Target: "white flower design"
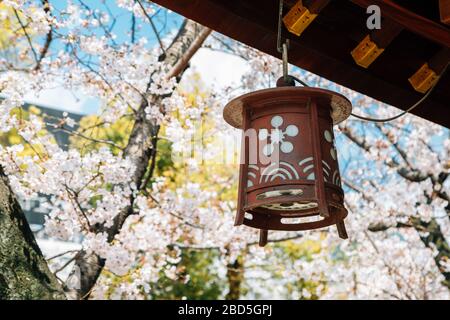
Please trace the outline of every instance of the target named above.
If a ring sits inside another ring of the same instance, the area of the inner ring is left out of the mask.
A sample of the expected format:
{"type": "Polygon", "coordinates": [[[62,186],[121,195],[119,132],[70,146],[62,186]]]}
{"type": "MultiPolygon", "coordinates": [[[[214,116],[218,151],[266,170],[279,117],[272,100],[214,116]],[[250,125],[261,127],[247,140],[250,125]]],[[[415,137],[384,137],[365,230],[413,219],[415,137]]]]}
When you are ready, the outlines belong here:
{"type": "Polygon", "coordinates": [[[286,136],[294,137],[298,135],[299,130],[297,126],[293,125],[289,125],[285,130],[279,129],[284,122],[282,117],[277,115],[271,119],[271,124],[274,128],[271,130],[270,134],[267,129],[263,129],[259,130],[259,140],[265,140],[270,136],[270,143],[264,146],[263,151],[264,155],[269,156],[272,154],[275,149],[275,144],[280,144],[280,150],[284,153],[289,153],[293,151],[294,145],[290,142],[285,140],[286,136]]]}

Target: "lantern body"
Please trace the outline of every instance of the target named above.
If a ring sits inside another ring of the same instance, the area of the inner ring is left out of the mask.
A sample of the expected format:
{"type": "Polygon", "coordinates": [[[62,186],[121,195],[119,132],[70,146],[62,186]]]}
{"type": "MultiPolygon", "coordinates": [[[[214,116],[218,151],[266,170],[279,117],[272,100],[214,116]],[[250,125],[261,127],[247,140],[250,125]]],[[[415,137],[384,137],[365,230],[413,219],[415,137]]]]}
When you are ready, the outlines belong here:
{"type": "Polygon", "coordinates": [[[347,118],[351,111],[351,104],[345,97],[327,90],[311,88],[289,87],[281,87],[257,91],[234,99],[224,108],[224,118],[229,124],[243,129],[238,200],[238,210],[235,225],[242,224],[265,231],[262,238],[267,238],[267,230],[284,230],[289,231],[314,229],[336,224],[341,238],[347,238],[343,221],[347,214],[344,204],[344,195],[341,185],[336,149],[334,144],[333,123],[337,123],[347,118]]]}

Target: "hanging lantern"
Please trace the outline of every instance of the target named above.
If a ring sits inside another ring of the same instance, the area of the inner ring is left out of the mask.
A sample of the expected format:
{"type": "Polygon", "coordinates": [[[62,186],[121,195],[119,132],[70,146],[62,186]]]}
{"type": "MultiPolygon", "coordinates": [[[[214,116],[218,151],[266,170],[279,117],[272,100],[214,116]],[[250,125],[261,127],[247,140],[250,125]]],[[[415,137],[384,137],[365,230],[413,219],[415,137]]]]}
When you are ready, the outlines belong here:
{"type": "Polygon", "coordinates": [[[351,114],[351,103],[344,96],[328,90],[313,88],[285,86],[257,91],[237,97],[226,105],[223,114],[226,122],[235,127],[243,130],[237,212],[235,225],[245,225],[260,229],[260,246],[267,244],[268,230],[279,230],[292,231],[316,229],[336,224],[340,238],[348,238],[343,221],[348,212],[344,206],[344,194],[342,189],[332,126],[344,120],[351,114]]]}

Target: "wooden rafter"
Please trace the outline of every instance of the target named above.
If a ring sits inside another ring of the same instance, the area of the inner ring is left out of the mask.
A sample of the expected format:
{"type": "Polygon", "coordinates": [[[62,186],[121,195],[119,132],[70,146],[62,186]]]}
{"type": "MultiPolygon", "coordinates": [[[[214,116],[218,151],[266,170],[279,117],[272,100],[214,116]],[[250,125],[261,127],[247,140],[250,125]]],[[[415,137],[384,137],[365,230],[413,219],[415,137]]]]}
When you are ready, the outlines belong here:
{"type": "Polygon", "coordinates": [[[430,60],[425,63],[408,79],[409,81],[416,91],[423,93],[427,92],[435,83],[438,79],[439,76],[450,61],[450,48],[444,48],[434,55],[430,60]]]}
{"type": "Polygon", "coordinates": [[[407,29],[421,36],[446,47],[450,47],[450,34],[448,28],[424,17],[410,11],[390,0],[350,0],[354,3],[366,9],[370,5],[377,5],[380,7],[382,16],[387,17],[395,21],[406,29],[407,29]]]}
{"type": "Polygon", "coordinates": [[[442,23],[444,23],[448,25],[450,25],[450,0],[439,0],[440,19],[442,23]]]}
{"type": "Polygon", "coordinates": [[[361,42],[353,49],[351,53],[356,63],[364,68],[368,68],[370,64],[374,62],[382,53],[386,47],[390,44],[401,31],[403,27],[394,21],[388,18],[384,18],[381,25],[381,29],[376,29],[371,32],[363,38],[361,42]]]}

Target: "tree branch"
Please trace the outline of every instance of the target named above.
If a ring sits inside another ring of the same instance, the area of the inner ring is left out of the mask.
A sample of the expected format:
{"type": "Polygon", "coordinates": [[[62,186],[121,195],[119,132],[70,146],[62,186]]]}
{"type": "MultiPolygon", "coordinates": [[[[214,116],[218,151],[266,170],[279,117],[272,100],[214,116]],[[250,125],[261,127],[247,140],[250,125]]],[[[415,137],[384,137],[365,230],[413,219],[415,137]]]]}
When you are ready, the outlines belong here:
{"type": "MultiPolygon", "coordinates": [[[[397,222],[393,225],[389,225],[384,223],[379,223],[373,224],[368,227],[368,231],[375,232],[382,232],[392,228],[414,228],[418,233],[423,244],[431,250],[437,250],[439,253],[433,257],[437,267],[445,279],[443,284],[450,289],[450,273],[443,267],[441,263],[443,259],[450,259],[450,247],[440,227],[435,218],[431,218],[429,222],[424,221],[419,217],[410,217],[408,223],[397,222]]],[[[347,180],[343,179],[343,183],[348,186],[354,191],[360,193],[366,201],[373,201],[373,198],[368,196],[359,188],[347,180]]]]}
{"type": "MultiPolygon", "coordinates": [[[[39,58],[37,60],[36,65],[34,69],[36,71],[40,69],[41,63],[47,54],[51,43],[53,38],[53,28],[54,27],[50,26],[50,29],[47,34],[43,48],[41,50],[39,58]]],[[[48,1],[49,0],[42,0],[43,7],[45,12],[50,15],[50,5],[48,1]]]]}
{"type": "Polygon", "coordinates": [[[30,37],[27,31],[25,26],[20,18],[20,17],[16,9],[14,8],[13,10],[16,18],[18,21],[25,35],[36,62],[37,63],[39,59],[38,60],[38,56],[34,48],[30,37]]]}

